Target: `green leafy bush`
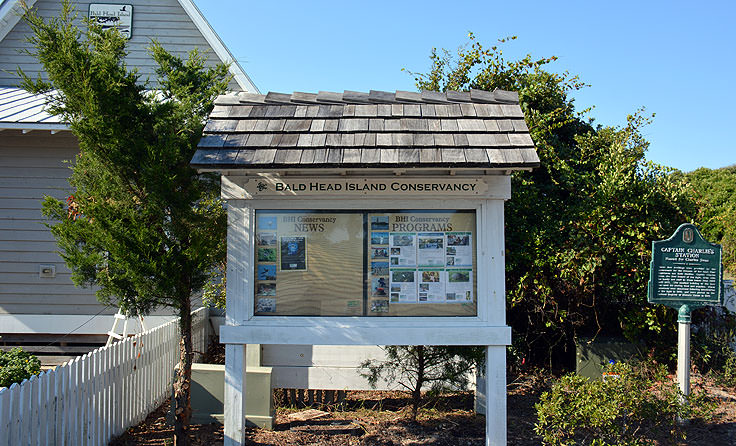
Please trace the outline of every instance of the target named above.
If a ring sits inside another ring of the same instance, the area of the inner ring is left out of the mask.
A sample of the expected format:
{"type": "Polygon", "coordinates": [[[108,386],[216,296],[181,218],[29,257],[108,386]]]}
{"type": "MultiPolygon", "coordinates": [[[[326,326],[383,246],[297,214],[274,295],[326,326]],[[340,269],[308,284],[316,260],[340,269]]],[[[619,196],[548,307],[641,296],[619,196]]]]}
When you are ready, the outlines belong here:
{"type": "Polygon", "coordinates": [[[736,335],[736,314],[722,307],[702,308],[693,314],[693,329],[691,341],[692,363],[701,374],[709,375],[722,385],[736,388],[736,353],[733,349],[732,345],[736,335]]]}
{"type": "Polygon", "coordinates": [[[41,369],[41,365],[39,359],[35,356],[29,353],[25,352],[20,348],[15,348],[7,352],[0,351],[0,387],[8,387],[15,383],[21,383],[22,381],[40,373],[41,369]]]}
{"type": "Polygon", "coordinates": [[[535,430],[547,445],[645,445],[664,438],[675,441],[684,439],[684,433],[680,428],[676,418],[709,418],[715,409],[715,403],[701,392],[692,392],[685,403],[680,402],[680,393],[676,383],[669,379],[663,366],[650,363],[634,365],[619,363],[607,367],[608,379],[596,382],[574,374],[563,375],[552,387],[550,391],[543,393],[536,406],[538,419],[535,430]]]}

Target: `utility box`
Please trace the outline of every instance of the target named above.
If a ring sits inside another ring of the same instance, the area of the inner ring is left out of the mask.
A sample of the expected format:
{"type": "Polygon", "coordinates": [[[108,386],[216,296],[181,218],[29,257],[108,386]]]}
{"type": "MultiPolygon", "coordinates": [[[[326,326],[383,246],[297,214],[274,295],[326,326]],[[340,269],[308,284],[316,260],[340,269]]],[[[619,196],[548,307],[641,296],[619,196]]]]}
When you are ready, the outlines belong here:
{"type": "Polygon", "coordinates": [[[584,338],[576,340],[576,374],[592,379],[602,379],[603,368],[612,361],[616,362],[627,361],[639,357],[639,352],[635,345],[621,338],[595,338],[594,340],[584,338]]]}
{"type": "MultiPolygon", "coordinates": [[[[192,368],[191,402],[192,412],[191,423],[196,424],[205,424],[215,422],[224,424],[224,387],[225,365],[193,363],[192,368]]],[[[248,412],[246,416],[247,426],[269,429],[273,429],[274,407],[272,396],[272,369],[268,367],[249,366],[246,372],[246,401],[248,412]]]]}

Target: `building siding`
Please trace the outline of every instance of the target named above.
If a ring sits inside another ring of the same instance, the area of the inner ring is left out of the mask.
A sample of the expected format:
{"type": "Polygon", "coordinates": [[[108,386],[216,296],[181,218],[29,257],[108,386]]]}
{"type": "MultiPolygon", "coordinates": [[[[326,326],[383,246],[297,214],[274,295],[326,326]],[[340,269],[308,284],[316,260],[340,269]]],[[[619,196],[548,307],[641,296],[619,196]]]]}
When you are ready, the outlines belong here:
{"type": "MultiPolygon", "coordinates": [[[[94,288],[76,287],[71,280],[71,272],[66,266],[58,253],[59,249],[52,235],[43,223],[49,222],[41,213],[42,201],[46,195],[64,200],[70,193],[68,178],[71,173],[71,162],[78,152],[78,142],[69,131],[53,135],[47,131],[33,131],[24,135],[20,130],[5,130],[0,133],[0,314],[29,315],[112,315],[118,310],[114,307],[107,308],[97,301],[94,288]],[[56,278],[39,278],[40,264],[51,264],[56,266],[56,278]]],[[[161,308],[151,315],[171,315],[173,310],[161,308]]],[[[192,303],[201,305],[201,299],[195,298],[192,303]]]]}
{"type": "MultiPolygon", "coordinates": [[[[44,225],[45,219],[41,213],[41,204],[45,195],[62,199],[68,195],[69,186],[67,181],[70,171],[67,161],[73,159],[78,150],[77,140],[68,131],[53,135],[48,132],[37,131],[25,134],[18,130],[5,130],[0,135],[0,314],[96,314],[104,308],[97,302],[93,289],[77,288],[71,282],[71,273],[57,253],[58,249],[52,235],[44,225]],[[40,264],[52,264],[56,266],[56,278],[39,278],[40,264]]],[[[110,308],[106,313],[114,313],[116,309],[110,308]]]]}
{"type": "MultiPolygon", "coordinates": [[[[156,64],[148,53],[147,49],[155,38],[166,50],[183,58],[195,47],[208,57],[208,64],[213,65],[219,62],[217,55],[180,5],[178,0],[126,0],[120,4],[133,4],[133,13],[132,36],[128,43],[126,63],[131,67],[137,67],[142,81],[155,79],[156,64]]],[[[17,86],[20,80],[14,72],[18,66],[32,77],[44,76],[41,65],[22,50],[32,50],[26,39],[30,32],[28,24],[21,20],[0,43],[0,86],[17,86]]],[[[47,19],[59,16],[61,8],[60,1],[40,0],[34,5],[40,16],[47,19]]],[[[79,26],[83,26],[81,19],[87,15],[90,3],[101,2],[80,1],[75,3],[79,16],[78,20],[79,26]]],[[[233,80],[228,87],[233,90],[241,90],[237,84],[233,80]]],[[[156,88],[154,82],[151,87],[156,88]]]]}

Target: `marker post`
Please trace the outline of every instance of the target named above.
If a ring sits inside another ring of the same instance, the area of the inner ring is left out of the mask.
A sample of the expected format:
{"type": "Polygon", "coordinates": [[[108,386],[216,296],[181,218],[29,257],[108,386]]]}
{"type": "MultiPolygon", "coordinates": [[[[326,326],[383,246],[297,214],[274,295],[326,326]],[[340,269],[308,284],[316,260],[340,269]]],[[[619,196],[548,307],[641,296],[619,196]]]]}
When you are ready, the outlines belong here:
{"type": "Polygon", "coordinates": [[[706,241],[693,224],[682,224],[669,239],[652,242],[652,257],[648,290],[648,302],[667,306],[678,310],[678,355],[677,376],[682,402],[685,402],[690,393],[690,346],[691,310],[706,306],[723,306],[722,266],[721,262],[722,254],[721,246],[706,241]]]}

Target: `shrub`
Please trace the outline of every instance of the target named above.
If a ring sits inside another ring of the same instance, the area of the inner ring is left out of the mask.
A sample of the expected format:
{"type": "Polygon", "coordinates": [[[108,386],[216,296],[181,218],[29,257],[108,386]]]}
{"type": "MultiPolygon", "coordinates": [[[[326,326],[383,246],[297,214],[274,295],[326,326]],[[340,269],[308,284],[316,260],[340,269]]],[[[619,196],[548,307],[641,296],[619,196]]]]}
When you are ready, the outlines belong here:
{"type": "Polygon", "coordinates": [[[700,373],[709,375],[722,385],[736,388],[736,353],[733,349],[733,343],[736,338],[736,313],[731,312],[724,307],[702,308],[694,313],[693,328],[691,341],[692,363],[700,373]]]}
{"type": "Polygon", "coordinates": [[[15,383],[21,383],[22,381],[40,373],[41,367],[39,359],[35,356],[29,353],[25,352],[20,348],[14,348],[8,352],[0,351],[0,387],[8,387],[15,383]]]}
{"type": "Polygon", "coordinates": [[[634,365],[619,363],[608,366],[607,372],[614,375],[602,381],[592,381],[574,374],[565,375],[554,383],[550,391],[543,393],[536,406],[538,419],[535,430],[547,445],[642,445],[649,444],[664,436],[676,441],[685,438],[676,419],[708,418],[715,410],[715,403],[700,392],[693,392],[683,404],[680,400],[680,393],[676,383],[667,378],[664,366],[648,363],[634,365]]]}
{"type": "Polygon", "coordinates": [[[385,360],[369,359],[360,364],[359,374],[368,380],[369,384],[374,388],[381,377],[391,384],[397,384],[412,395],[412,419],[416,420],[419,408],[422,402],[422,390],[426,385],[431,392],[437,394],[447,390],[464,390],[468,383],[469,372],[482,365],[483,349],[475,348],[444,346],[387,346],[382,348],[386,354],[385,360]]]}

